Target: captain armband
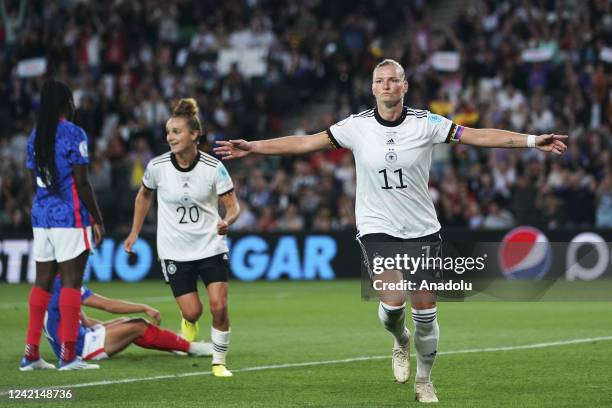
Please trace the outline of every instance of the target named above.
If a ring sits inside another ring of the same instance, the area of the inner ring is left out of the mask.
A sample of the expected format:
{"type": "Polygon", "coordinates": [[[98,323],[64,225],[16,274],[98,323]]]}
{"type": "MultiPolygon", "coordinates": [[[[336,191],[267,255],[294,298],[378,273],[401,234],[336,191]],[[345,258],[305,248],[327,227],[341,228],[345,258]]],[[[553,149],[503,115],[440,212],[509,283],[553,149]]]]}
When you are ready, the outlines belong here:
{"type": "Polygon", "coordinates": [[[456,125],[458,124],[453,123],[448,133],[445,143],[459,143],[464,129],[464,126],[456,125]]]}

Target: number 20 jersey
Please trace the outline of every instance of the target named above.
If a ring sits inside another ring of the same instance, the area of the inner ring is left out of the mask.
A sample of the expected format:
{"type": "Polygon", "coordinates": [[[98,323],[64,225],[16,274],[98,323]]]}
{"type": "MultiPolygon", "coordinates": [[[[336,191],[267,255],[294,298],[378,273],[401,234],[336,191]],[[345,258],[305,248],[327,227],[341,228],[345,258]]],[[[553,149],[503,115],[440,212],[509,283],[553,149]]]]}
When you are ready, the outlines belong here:
{"type": "Polygon", "coordinates": [[[201,259],[228,252],[226,238],[217,233],[217,223],[220,219],[218,212],[218,197],[233,190],[233,184],[230,176],[224,165],[214,157],[199,151],[197,157],[189,168],[181,168],[177,163],[174,155],[169,152],[154,158],[148,163],[142,181],[143,186],[150,190],[157,190],[158,208],[157,249],[159,258],[178,261],[189,261],[201,259]]]}
{"type": "Polygon", "coordinates": [[[375,233],[382,233],[405,239],[422,237],[437,232],[441,228],[428,187],[429,175],[434,145],[452,140],[450,136],[457,126],[448,119],[425,110],[414,110],[404,106],[401,117],[395,121],[384,120],[374,108],[351,116],[331,126],[328,130],[329,139],[338,147],[344,147],[353,151],[356,167],[356,219],[359,236],[375,233]]]}

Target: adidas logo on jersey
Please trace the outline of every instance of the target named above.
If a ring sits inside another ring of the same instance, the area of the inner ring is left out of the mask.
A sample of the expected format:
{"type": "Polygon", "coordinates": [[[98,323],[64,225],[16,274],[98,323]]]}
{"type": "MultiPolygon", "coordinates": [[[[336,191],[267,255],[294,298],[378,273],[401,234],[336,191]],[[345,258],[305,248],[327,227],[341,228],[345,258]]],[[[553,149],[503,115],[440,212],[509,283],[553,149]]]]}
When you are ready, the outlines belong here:
{"type": "Polygon", "coordinates": [[[183,188],[185,188],[189,187],[188,183],[184,183],[183,186],[183,188]]]}
{"type": "Polygon", "coordinates": [[[386,144],[389,145],[395,145],[395,142],[393,138],[392,138],[388,140],[387,140],[386,144]]]}

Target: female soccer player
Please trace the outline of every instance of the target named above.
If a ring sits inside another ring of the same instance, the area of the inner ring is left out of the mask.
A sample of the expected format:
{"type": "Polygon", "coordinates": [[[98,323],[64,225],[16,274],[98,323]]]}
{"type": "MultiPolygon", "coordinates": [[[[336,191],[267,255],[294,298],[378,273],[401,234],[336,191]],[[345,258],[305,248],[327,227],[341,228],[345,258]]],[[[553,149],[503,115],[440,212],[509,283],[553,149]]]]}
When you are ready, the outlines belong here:
{"type": "MultiPolygon", "coordinates": [[[[377,244],[392,243],[425,242],[437,253],[441,244],[440,227],[428,188],[428,181],[433,145],[440,143],[461,143],[482,147],[533,148],[561,155],[567,147],[563,141],[568,136],[554,135],[527,135],[496,129],[475,129],[456,125],[447,119],[424,110],[414,110],[402,105],[408,87],[403,68],[396,61],[388,59],[378,64],[373,71],[372,91],[376,101],[375,108],[351,116],[320,133],[304,136],[294,136],[251,142],[236,140],[217,142],[220,146],[213,150],[227,159],[240,158],[252,153],[272,155],[287,154],[300,154],[342,147],[352,150],[355,159],[357,176],[356,212],[359,243],[364,251],[364,263],[369,267],[377,244]]],[[[416,400],[423,402],[438,402],[430,376],[438,346],[439,335],[435,292],[411,292],[412,316],[415,326],[414,338],[417,355],[415,390],[416,400]]],[[[410,375],[409,345],[410,333],[405,326],[405,303],[402,298],[388,299],[379,291],[380,302],[378,315],[385,328],[393,334],[395,342],[392,357],[393,372],[398,382],[405,383],[410,375]]]]}
{"type": "Polygon", "coordinates": [[[167,137],[170,151],[151,160],[148,164],[136,199],[132,230],[123,245],[128,253],[136,241],[153,198],[153,192],[157,190],[158,210],[157,249],[166,282],[170,285],[183,317],[181,327],[183,335],[188,341],[194,341],[198,333],[197,322],[202,312],[202,304],[198,295],[197,280],[201,277],[207,289],[212,320],[211,337],[213,345],[212,374],[219,377],[228,377],[233,375],[226,367],[226,355],[229,347],[230,327],[227,310],[228,278],[229,273],[228,250],[225,237],[231,225],[239,216],[239,206],[230,176],[225,167],[220,161],[198,149],[198,141],[204,131],[198,115],[198,107],[195,99],[187,98],[179,101],[166,125],[167,137]],[[218,212],[219,200],[225,209],[225,215],[222,219],[218,212]]]}
{"type": "MultiPolygon", "coordinates": [[[[212,346],[208,343],[189,342],[171,331],[158,327],[161,321],[161,316],[159,311],[145,304],[134,303],[118,299],[112,299],[93,292],[85,286],[81,286],[82,305],[115,314],[136,313],[144,313],[152,319],[153,324],[143,318],[127,317],[121,317],[103,322],[87,317],[82,310],[78,334],[76,353],[86,361],[106,359],[122,351],[132,343],[144,348],[185,353],[192,356],[211,356],[212,346]]],[[[53,286],[52,297],[49,303],[44,328],[46,336],[54,352],[59,356],[60,350],[58,339],[58,327],[60,320],[58,300],[60,288],[60,280],[56,278],[53,286]]],[[[91,364],[86,368],[91,369],[100,368],[97,364],[91,364]]]]}
{"type": "Polygon", "coordinates": [[[39,346],[45,312],[50,299],[53,280],[58,272],[61,277],[62,288],[59,296],[61,354],[59,370],[75,370],[88,368],[88,364],[82,361],[75,352],[81,299],[80,289],[88,254],[92,247],[91,243],[92,223],[96,246],[100,243],[104,232],[102,217],[88,178],[88,141],[85,132],[70,121],[74,111],[72,92],[64,83],[51,79],[45,82],[41,91],[40,110],[37,124],[30,136],[27,148],[27,166],[31,171],[36,189],[32,207],[32,220],[34,243],[33,253],[36,264],[36,279],[29,296],[29,318],[25,351],[20,367],[22,371],[56,368],[39,357],[39,346]]]}

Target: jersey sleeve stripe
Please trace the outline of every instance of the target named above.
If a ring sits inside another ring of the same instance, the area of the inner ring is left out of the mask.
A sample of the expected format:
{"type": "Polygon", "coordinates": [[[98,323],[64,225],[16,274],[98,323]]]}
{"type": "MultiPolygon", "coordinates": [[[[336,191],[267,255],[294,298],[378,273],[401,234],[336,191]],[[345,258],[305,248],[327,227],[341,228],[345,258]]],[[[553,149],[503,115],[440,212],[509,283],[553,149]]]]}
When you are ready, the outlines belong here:
{"type": "Polygon", "coordinates": [[[414,116],[418,118],[425,118],[429,115],[426,113],[421,113],[407,112],[407,116],[414,116]]]}
{"type": "Polygon", "coordinates": [[[333,147],[337,148],[341,148],[341,147],[333,135],[330,129],[327,129],[326,131],[328,138],[329,142],[333,147]]]}
{"type": "Polygon", "coordinates": [[[72,176],[71,184],[71,188],[73,203],[73,207],[75,223],[77,228],[82,228],[83,224],[80,212],[80,201],[76,187],[76,182],[74,176],[72,176]]]}
{"type": "Polygon", "coordinates": [[[426,110],[422,110],[409,108],[407,109],[408,113],[411,113],[417,115],[427,115],[428,112],[426,110]]]}
{"type": "Polygon", "coordinates": [[[157,161],[159,162],[155,162],[152,164],[153,166],[156,165],[167,162],[170,162],[171,160],[169,157],[168,159],[157,161]]]}
{"type": "Polygon", "coordinates": [[[206,153],[202,152],[200,152],[201,156],[199,157],[210,160],[218,164],[219,160],[212,156],[206,153]]]}
{"type": "Polygon", "coordinates": [[[213,160],[202,157],[198,160],[202,161],[215,165],[216,165],[220,162],[218,160],[214,161],[213,160]]]}
{"type": "Polygon", "coordinates": [[[366,117],[373,116],[374,114],[374,109],[368,109],[368,110],[361,112],[353,116],[356,117],[366,117]]]}
{"type": "Polygon", "coordinates": [[[211,167],[216,168],[217,166],[216,164],[212,164],[209,162],[203,160],[199,160],[199,162],[201,162],[206,165],[211,167]]]}

